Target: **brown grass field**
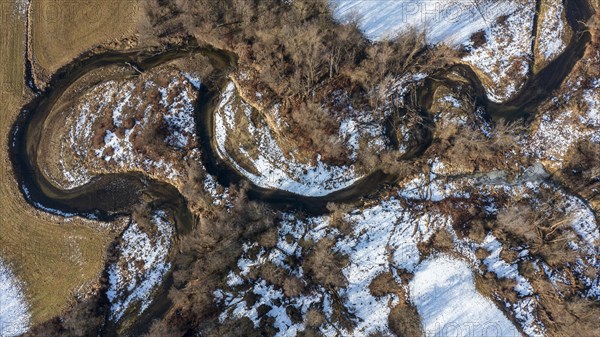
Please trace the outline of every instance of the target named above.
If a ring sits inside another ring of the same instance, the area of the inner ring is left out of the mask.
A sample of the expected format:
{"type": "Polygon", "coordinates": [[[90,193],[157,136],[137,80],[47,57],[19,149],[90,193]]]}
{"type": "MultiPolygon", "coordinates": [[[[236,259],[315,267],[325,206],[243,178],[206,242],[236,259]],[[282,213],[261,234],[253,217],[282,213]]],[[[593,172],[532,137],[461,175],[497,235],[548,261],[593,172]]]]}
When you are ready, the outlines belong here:
{"type": "Polygon", "coordinates": [[[115,43],[134,34],[137,26],[137,20],[143,11],[140,7],[137,0],[119,0],[115,1],[95,0],[32,0],[31,16],[31,47],[37,71],[45,75],[51,74],[58,68],[68,62],[74,57],[96,45],[115,43]]]}
{"type": "MultiPolygon", "coordinates": [[[[104,266],[106,248],[118,233],[100,228],[97,223],[80,219],[65,220],[36,210],[25,201],[12,174],[12,166],[8,156],[8,140],[9,132],[21,106],[29,99],[30,93],[24,83],[24,64],[26,28],[24,15],[19,15],[15,10],[13,1],[0,3],[0,86],[0,101],[2,105],[0,112],[0,133],[2,137],[2,149],[0,153],[0,246],[0,257],[11,265],[16,275],[23,283],[26,295],[32,308],[32,324],[39,323],[57,315],[67,308],[77,294],[83,294],[95,284],[104,266]]],[[[135,24],[135,12],[123,10],[132,1],[46,1],[32,0],[31,26],[33,57],[38,71],[49,74],[82,52],[100,43],[120,39],[133,31],[135,24]]]]}

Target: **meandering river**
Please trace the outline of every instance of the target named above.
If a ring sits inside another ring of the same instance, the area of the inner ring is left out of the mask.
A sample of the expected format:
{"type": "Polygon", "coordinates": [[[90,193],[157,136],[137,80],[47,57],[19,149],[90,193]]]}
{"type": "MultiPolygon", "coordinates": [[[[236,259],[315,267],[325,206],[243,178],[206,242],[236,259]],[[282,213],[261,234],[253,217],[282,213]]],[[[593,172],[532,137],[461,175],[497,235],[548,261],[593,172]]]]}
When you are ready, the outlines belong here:
{"type": "MultiPolygon", "coordinates": [[[[172,46],[162,50],[140,50],[120,52],[87,53],[62,68],[53,75],[46,89],[25,106],[14,125],[9,142],[10,156],[14,169],[15,176],[28,202],[36,207],[55,214],[71,216],[79,216],[109,221],[121,216],[131,214],[131,208],[140,201],[140,194],[148,195],[165,210],[174,213],[178,233],[186,232],[192,228],[193,218],[188,209],[186,201],[175,187],[149,178],[140,173],[111,174],[98,176],[88,183],[71,190],[62,190],[46,179],[38,165],[39,145],[46,118],[64,92],[83,76],[92,70],[107,66],[128,64],[132,65],[132,76],[135,71],[146,71],[170,61],[196,53],[201,53],[209,58],[214,67],[222,73],[223,80],[213,85],[202,85],[196,108],[196,119],[201,147],[203,166],[225,186],[246,181],[250,184],[249,197],[269,204],[275,208],[300,209],[313,214],[321,214],[327,211],[328,202],[350,202],[366,197],[375,197],[384,185],[394,183],[398,177],[387,174],[380,170],[373,172],[349,187],[321,197],[307,197],[280,190],[263,188],[253,185],[228,162],[217,155],[214,133],[214,116],[226,76],[236,65],[236,55],[209,47],[201,47],[192,41],[184,45],[172,46]]],[[[469,66],[461,64],[432,73],[420,89],[418,103],[427,113],[436,86],[449,80],[447,75],[451,72],[458,72],[469,81],[476,94],[477,103],[485,107],[490,119],[506,118],[511,119],[527,117],[534,113],[539,104],[550,97],[553,90],[558,88],[576,63],[583,55],[591,36],[583,24],[593,14],[591,6],[584,0],[566,1],[567,19],[575,32],[565,51],[541,71],[530,78],[516,97],[502,104],[493,103],[486,96],[484,87],[475,73],[469,66]]],[[[424,129],[423,142],[409,154],[414,157],[422,155],[431,142],[434,125],[430,123],[430,127],[424,129]]],[[[169,307],[164,301],[149,309],[152,314],[157,316],[169,307]]],[[[33,83],[31,78],[25,78],[26,83],[33,83]]],[[[33,76],[29,70],[26,77],[33,76]]]]}

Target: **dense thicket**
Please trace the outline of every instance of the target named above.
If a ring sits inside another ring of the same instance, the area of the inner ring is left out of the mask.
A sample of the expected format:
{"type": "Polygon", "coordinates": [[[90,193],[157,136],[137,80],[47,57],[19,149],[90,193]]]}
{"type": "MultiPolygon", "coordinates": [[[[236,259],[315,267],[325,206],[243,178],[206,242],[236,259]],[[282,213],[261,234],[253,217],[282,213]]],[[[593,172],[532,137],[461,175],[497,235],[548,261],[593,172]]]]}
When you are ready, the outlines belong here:
{"type": "MultiPolygon", "coordinates": [[[[374,114],[380,114],[382,106],[389,100],[390,84],[410,71],[422,71],[441,66],[455,56],[455,52],[443,46],[432,48],[424,44],[424,35],[411,31],[386,41],[375,43],[368,41],[360,32],[355,22],[341,25],[333,20],[330,6],[326,0],[295,1],[243,1],[237,0],[215,1],[210,0],[169,2],[154,0],[148,3],[147,8],[151,20],[143,29],[147,36],[167,39],[177,35],[193,36],[200,41],[235,53],[238,57],[238,74],[243,73],[250,77],[249,93],[255,89],[260,90],[268,101],[281,103],[280,113],[288,125],[287,133],[293,138],[298,150],[307,153],[319,153],[324,161],[334,164],[343,164],[347,159],[346,150],[338,139],[339,118],[343,112],[338,109],[327,109],[332,103],[332,97],[340,88],[348,102],[343,103],[374,114]]],[[[408,112],[417,114],[418,110],[408,112]]]]}

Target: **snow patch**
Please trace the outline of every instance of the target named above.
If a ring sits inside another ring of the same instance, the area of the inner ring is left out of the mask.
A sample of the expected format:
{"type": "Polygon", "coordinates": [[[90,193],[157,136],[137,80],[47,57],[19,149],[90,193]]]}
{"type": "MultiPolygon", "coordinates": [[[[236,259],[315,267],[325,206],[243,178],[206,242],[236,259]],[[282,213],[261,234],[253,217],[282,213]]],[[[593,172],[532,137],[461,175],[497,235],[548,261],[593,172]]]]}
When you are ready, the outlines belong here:
{"type": "Polygon", "coordinates": [[[493,235],[488,234],[484,240],[483,247],[491,254],[483,260],[484,265],[499,278],[505,278],[514,279],[517,283],[514,290],[521,296],[529,296],[533,295],[534,291],[529,281],[519,274],[517,264],[509,264],[500,257],[500,254],[503,248],[501,243],[493,235]]]}
{"type": "Polygon", "coordinates": [[[540,16],[540,30],[538,34],[538,50],[543,56],[546,61],[550,61],[561,53],[566,48],[565,39],[565,29],[563,21],[563,15],[564,7],[562,1],[558,0],[550,0],[542,2],[542,11],[543,15],[540,16]]]}
{"type": "Polygon", "coordinates": [[[466,337],[475,336],[521,336],[516,328],[492,302],[478,293],[475,287],[473,276],[468,264],[463,261],[443,255],[428,258],[422,262],[417,269],[413,278],[409,284],[410,297],[421,317],[424,330],[426,336],[462,336],[466,337]]]}
{"type": "Polygon", "coordinates": [[[219,156],[227,160],[242,174],[255,184],[264,188],[274,188],[306,196],[323,196],[349,186],[359,179],[356,175],[352,166],[333,166],[323,163],[318,156],[315,164],[305,164],[297,161],[293,153],[284,153],[266,124],[255,124],[251,118],[251,107],[244,102],[240,102],[239,111],[234,111],[235,107],[236,90],[234,84],[230,83],[222,95],[220,104],[215,117],[215,136],[219,156]],[[247,161],[251,163],[257,173],[250,172],[233,159],[226,148],[229,132],[235,127],[237,118],[245,119],[249,134],[256,138],[258,153],[254,158],[240,146],[240,151],[247,161]]]}
{"type": "Polygon", "coordinates": [[[23,293],[23,289],[21,283],[17,280],[9,266],[0,259],[0,336],[9,337],[20,335],[28,331],[31,317],[28,304],[23,293]]]}
{"type": "Polygon", "coordinates": [[[108,267],[109,281],[109,287],[107,291],[107,296],[111,304],[111,320],[118,321],[135,304],[139,305],[138,315],[148,308],[151,302],[152,293],[162,282],[171,265],[167,258],[173,233],[173,225],[168,221],[165,211],[156,211],[150,222],[153,229],[142,229],[137,223],[132,221],[130,225],[123,234],[118,248],[119,252],[119,260],[108,267]]]}
{"type": "Polygon", "coordinates": [[[525,4],[506,1],[512,6],[514,12],[507,16],[503,23],[493,22],[484,30],[486,42],[480,46],[474,46],[471,40],[465,44],[467,48],[471,49],[470,53],[462,59],[478,69],[486,75],[491,83],[486,86],[487,95],[492,101],[500,103],[515,95],[525,82],[530,68],[533,22],[535,11],[535,4],[531,2],[525,4]]]}
{"type": "Polygon", "coordinates": [[[499,16],[513,12],[514,1],[485,1],[478,4],[471,1],[457,1],[439,2],[424,0],[399,1],[395,0],[329,0],[334,16],[338,21],[345,22],[357,19],[360,28],[370,40],[382,40],[393,37],[412,28],[425,32],[428,43],[434,44],[443,42],[452,45],[459,45],[469,40],[472,34],[485,28],[499,16]]]}

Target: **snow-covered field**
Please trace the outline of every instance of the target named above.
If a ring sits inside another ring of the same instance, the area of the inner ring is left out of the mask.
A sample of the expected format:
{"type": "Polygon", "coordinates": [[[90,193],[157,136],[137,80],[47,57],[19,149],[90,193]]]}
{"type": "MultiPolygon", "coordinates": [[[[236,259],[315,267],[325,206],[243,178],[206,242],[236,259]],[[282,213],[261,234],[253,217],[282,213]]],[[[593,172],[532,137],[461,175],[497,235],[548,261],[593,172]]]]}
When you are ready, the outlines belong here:
{"type": "MultiPolygon", "coordinates": [[[[365,336],[375,332],[389,332],[388,316],[392,307],[398,303],[399,297],[392,295],[376,298],[369,291],[370,282],[379,274],[388,270],[388,259],[394,259],[394,263],[399,267],[413,268],[418,262],[419,254],[416,244],[421,236],[429,233],[427,219],[410,220],[409,216],[395,199],[366,210],[350,214],[346,220],[359,223],[354,229],[355,235],[344,240],[338,241],[333,248],[337,253],[348,254],[351,264],[342,272],[349,285],[336,294],[322,287],[312,290],[309,294],[291,298],[284,295],[283,291],[263,280],[255,282],[246,279],[252,268],[270,261],[290,274],[300,278],[304,276],[303,268],[289,263],[289,257],[301,257],[303,248],[297,243],[301,238],[316,241],[339,236],[339,232],[330,225],[330,219],[326,217],[309,218],[306,222],[295,220],[293,214],[283,215],[286,220],[281,224],[277,248],[268,252],[263,249],[256,258],[241,257],[238,263],[239,271],[229,273],[229,290],[219,290],[215,293],[216,301],[225,305],[226,309],[221,316],[221,320],[231,317],[250,317],[258,327],[262,318],[258,314],[258,308],[265,303],[272,308],[265,316],[275,318],[275,327],[280,329],[278,336],[295,336],[297,331],[305,330],[304,323],[292,324],[284,306],[291,305],[299,309],[306,321],[307,309],[311,306],[320,307],[328,322],[318,327],[325,336],[365,336]],[[355,318],[356,327],[351,331],[332,320],[333,311],[332,304],[334,296],[343,298],[345,307],[355,318]],[[260,297],[253,305],[249,305],[244,299],[248,292],[260,297]],[[250,290],[236,291],[239,286],[250,286],[250,290]],[[415,225],[418,229],[418,235],[413,236],[415,225]],[[291,242],[285,237],[292,237],[291,242]]],[[[431,229],[435,228],[436,220],[431,219],[431,229]]],[[[247,245],[245,251],[250,251],[255,245],[247,245]]]]}
{"type": "Polygon", "coordinates": [[[371,294],[369,286],[377,275],[390,270],[390,264],[394,269],[398,268],[412,272],[419,262],[420,253],[417,247],[418,243],[429,239],[434,232],[447,224],[448,218],[435,214],[419,214],[402,206],[398,199],[393,198],[365,210],[352,212],[347,216],[346,220],[353,224],[353,235],[339,241],[336,245],[337,250],[346,254],[350,257],[350,264],[342,271],[348,282],[348,287],[340,292],[345,298],[345,305],[357,318],[357,325],[354,331],[354,336],[361,336],[380,331],[389,331],[388,318],[391,309],[400,299],[396,296],[391,295],[377,298],[371,294]]]}
{"type": "Polygon", "coordinates": [[[237,97],[235,85],[230,83],[222,95],[220,104],[215,117],[215,133],[217,148],[220,156],[230,162],[235,168],[256,185],[266,188],[274,188],[306,196],[322,196],[352,185],[358,178],[351,166],[333,166],[325,164],[318,157],[315,164],[302,163],[295,159],[294,153],[284,153],[271,131],[266,123],[254,123],[251,117],[251,107],[243,102],[239,102],[239,109],[235,104],[237,97]],[[244,148],[249,144],[235,143],[246,160],[252,164],[253,169],[244,168],[229,154],[226,145],[228,141],[236,141],[229,138],[232,131],[240,125],[246,125],[247,129],[246,133],[255,139],[251,144],[257,146],[257,153],[253,158],[244,148]],[[240,118],[244,122],[237,122],[240,118]]]}
{"type": "Polygon", "coordinates": [[[283,221],[278,225],[279,237],[275,249],[261,248],[257,243],[247,242],[238,263],[238,269],[231,271],[228,278],[228,287],[215,292],[215,301],[225,307],[220,317],[222,321],[234,317],[249,317],[258,327],[265,317],[273,318],[275,327],[279,329],[277,336],[292,336],[306,328],[305,323],[294,323],[285,308],[290,305],[298,309],[306,323],[307,308],[320,308],[327,319],[318,328],[326,336],[365,336],[375,332],[390,333],[388,318],[393,307],[405,299],[393,294],[377,297],[371,294],[370,285],[379,274],[391,271],[395,282],[406,290],[408,297],[419,313],[426,336],[520,336],[522,331],[527,336],[544,336],[546,329],[538,315],[539,305],[532,281],[520,272],[521,263],[528,260],[545,273],[554,284],[568,281],[562,268],[554,268],[531,256],[527,247],[517,248],[515,260],[510,260],[502,253],[507,243],[497,238],[490,232],[480,241],[459,237],[452,227],[452,217],[434,209],[430,206],[450,199],[455,203],[475,197],[465,190],[476,188],[478,197],[486,201],[485,212],[490,215],[497,214],[496,199],[513,198],[532,201],[533,196],[542,188],[552,190],[557,198],[569,200],[565,210],[573,233],[566,237],[580,258],[577,263],[568,267],[578,283],[585,285],[580,295],[594,298],[600,296],[597,277],[586,275],[585,270],[598,266],[597,256],[600,233],[591,210],[580,200],[542,182],[548,174],[538,165],[525,170],[519,177],[509,179],[499,171],[447,180],[444,176],[445,164],[435,160],[430,163],[432,173],[407,180],[397,194],[366,207],[347,212],[342,218],[353,227],[350,233],[342,234],[327,215],[300,220],[292,213],[282,213],[283,221]],[[263,279],[253,280],[254,270],[270,262],[301,280],[305,275],[302,266],[289,262],[306,256],[305,245],[301,241],[317,242],[328,239],[336,240],[331,250],[348,258],[348,265],[340,271],[348,284],[334,294],[324,287],[313,288],[299,296],[290,297],[280,288],[263,279]],[[474,274],[492,273],[497,280],[510,280],[515,285],[505,293],[488,299],[478,292],[474,283],[474,274]],[[417,245],[428,241],[442,229],[451,234],[453,243],[452,253],[460,255],[462,259],[439,253],[423,256],[417,245]],[[340,299],[355,327],[350,331],[334,319],[333,300],[340,299]],[[402,281],[400,270],[415,275],[410,284],[402,281]],[[266,314],[260,314],[263,305],[269,305],[266,314]],[[245,299],[257,296],[256,302],[248,303],[245,299]],[[479,258],[478,251],[486,254],[479,258]]]}
{"type": "Polygon", "coordinates": [[[0,259],[0,337],[10,337],[19,335],[24,333],[29,329],[30,319],[29,306],[25,298],[21,284],[15,277],[9,266],[0,259]]]}
{"type": "Polygon", "coordinates": [[[407,31],[412,28],[426,32],[427,41],[434,44],[442,42],[452,45],[457,45],[467,42],[472,34],[487,28],[498,16],[510,14],[514,11],[514,1],[483,1],[478,5],[473,1],[449,1],[445,2],[426,0],[330,0],[331,5],[336,19],[344,22],[357,19],[360,27],[367,37],[374,40],[381,40],[387,38],[393,38],[396,34],[407,31]]]}
{"type": "Polygon", "coordinates": [[[481,336],[501,336],[505,337],[520,336],[519,331],[493,303],[478,293],[475,287],[473,275],[469,265],[461,260],[442,255],[429,258],[421,263],[417,269],[410,283],[410,296],[421,317],[425,336],[458,336],[462,337],[481,336]]]}
{"type": "Polygon", "coordinates": [[[173,233],[173,224],[168,221],[166,214],[162,211],[155,211],[149,225],[154,228],[143,229],[133,220],[123,234],[118,248],[119,252],[118,260],[108,268],[109,280],[109,287],[107,291],[107,296],[111,304],[111,319],[117,321],[121,319],[123,315],[135,305],[140,306],[136,313],[141,314],[151,304],[153,291],[161,284],[165,275],[169,270],[171,266],[167,259],[173,233]]]}
{"type": "MultiPolygon", "coordinates": [[[[343,22],[358,20],[360,29],[372,40],[380,40],[393,37],[399,33],[408,31],[412,28],[425,33],[427,42],[431,44],[445,43],[455,47],[465,47],[471,51],[463,60],[478,69],[487,77],[486,88],[490,99],[500,103],[515,95],[525,81],[530,68],[529,63],[533,56],[531,48],[535,6],[535,2],[531,1],[525,3],[513,0],[503,1],[451,1],[445,2],[425,0],[329,0],[336,20],[343,22]],[[484,32],[485,40],[482,45],[473,46],[472,35],[480,31],[484,32]]],[[[547,20],[542,28],[549,32],[540,42],[545,54],[554,55],[561,51],[561,41],[554,38],[561,34],[559,25],[562,21],[547,20]]],[[[550,11],[548,15],[559,16],[562,14],[550,11]]]]}

